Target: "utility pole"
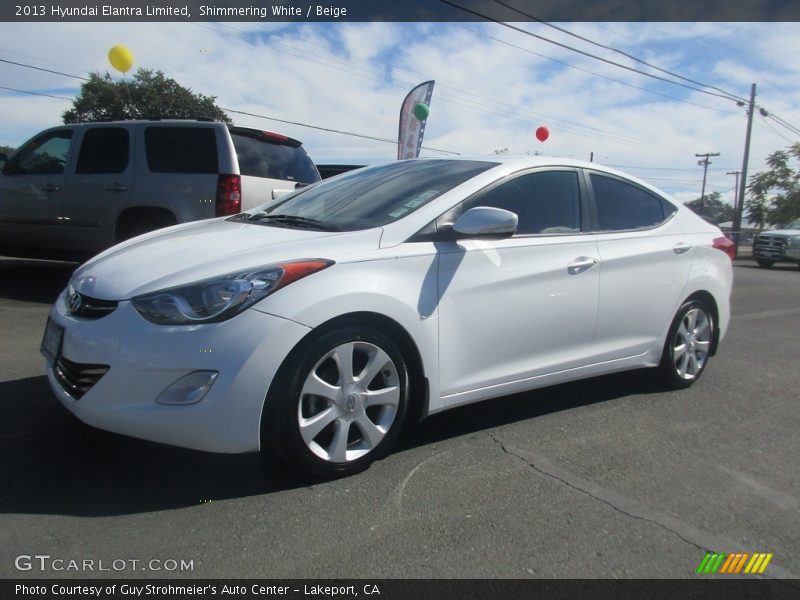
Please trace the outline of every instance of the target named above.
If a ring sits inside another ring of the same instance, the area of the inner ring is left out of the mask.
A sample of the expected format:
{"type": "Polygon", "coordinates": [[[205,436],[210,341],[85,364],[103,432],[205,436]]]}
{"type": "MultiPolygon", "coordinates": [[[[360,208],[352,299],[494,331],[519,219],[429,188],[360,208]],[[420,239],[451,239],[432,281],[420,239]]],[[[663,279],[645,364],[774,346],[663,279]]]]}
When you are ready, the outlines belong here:
{"type": "Polygon", "coordinates": [[[702,154],[695,154],[696,157],[702,157],[703,159],[698,161],[698,165],[703,166],[704,168],[701,196],[700,200],[699,213],[703,215],[706,180],[708,165],[710,164],[709,157],[715,156],[719,156],[719,153],[704,153],[702,154]]]}
{"type": "MultiPolygon", "coordinates": [[[[739,185],[739,176],[741,173],[741,171],[729,171],[725,174],[731,175],[735,175],[736,181],[734,189],[734,221],[735,223],[735,218],[738,208],[739,201],[738,197],[739,185]]],[[[735,231],[735,226],[732,222],[732,231],[735,231]]]]}
{"type": "Polygon", "coordinates": [[[739,245],[742,215],[745,198],[745,194],[751,135],[756,93],[756,85],[754,82],[751,87],[751,92],[747,114],[748,120],[746,132],[746,136],[741,173],[740,184],[738,196],[738,210],[735,210],[734,215],[733,227],[734,233],[734,242],[737,254],[739,245]]]}

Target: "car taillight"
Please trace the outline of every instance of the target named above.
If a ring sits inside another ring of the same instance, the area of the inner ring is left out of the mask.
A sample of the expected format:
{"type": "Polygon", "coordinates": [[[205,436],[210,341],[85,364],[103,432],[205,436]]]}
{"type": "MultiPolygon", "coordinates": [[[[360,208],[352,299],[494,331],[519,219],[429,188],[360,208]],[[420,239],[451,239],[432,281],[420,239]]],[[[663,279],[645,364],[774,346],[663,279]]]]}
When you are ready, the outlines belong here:
{"type": "Polygon", "coordinates": [[[216,216],[224,216],[237,214],[241,212],[241,180],[239,175],[219,175],[216,199],[216,216]]]}
{"type": "Polygon", "coordinates": [[[726,253],[733,261],[736,257],[736,247],[733,241],[728,238],[723,236],[713,239],[713,248],[720,250],[726,253]]]}

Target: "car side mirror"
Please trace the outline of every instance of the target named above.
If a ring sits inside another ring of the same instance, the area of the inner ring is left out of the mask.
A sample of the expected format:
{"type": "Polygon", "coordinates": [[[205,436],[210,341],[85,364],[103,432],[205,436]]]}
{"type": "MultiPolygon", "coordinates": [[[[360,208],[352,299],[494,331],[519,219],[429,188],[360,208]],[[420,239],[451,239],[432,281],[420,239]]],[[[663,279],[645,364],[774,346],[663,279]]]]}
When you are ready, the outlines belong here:
{"type": "Polygon", "coordinates": [[[493,207],[478,207],[469,209],[456,219],[452,226],[452,231],[460,238],[485,238],[500,239],[513,236],[516,232],[519,217],[514,213],[506,210],[493,207]]]}
{"type": "Polygon", "coordinates": [[[4,169],[8,158],[6,153],[0,153],[0,171],[4,169]]]}

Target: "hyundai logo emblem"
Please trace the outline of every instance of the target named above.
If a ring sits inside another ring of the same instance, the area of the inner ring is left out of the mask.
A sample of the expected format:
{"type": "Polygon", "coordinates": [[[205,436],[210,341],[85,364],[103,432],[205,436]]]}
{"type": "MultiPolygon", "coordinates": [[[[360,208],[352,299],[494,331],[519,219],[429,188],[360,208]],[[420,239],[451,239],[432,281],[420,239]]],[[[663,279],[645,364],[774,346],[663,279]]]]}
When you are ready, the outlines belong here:
{"type": "Polygon", "coordinates": [[[81,295],[78,293],[73,293],[70,297],[68,301],[68,308],[69,312],[74,314],[79,312],[83,305],[83,301],[81,295]]]}

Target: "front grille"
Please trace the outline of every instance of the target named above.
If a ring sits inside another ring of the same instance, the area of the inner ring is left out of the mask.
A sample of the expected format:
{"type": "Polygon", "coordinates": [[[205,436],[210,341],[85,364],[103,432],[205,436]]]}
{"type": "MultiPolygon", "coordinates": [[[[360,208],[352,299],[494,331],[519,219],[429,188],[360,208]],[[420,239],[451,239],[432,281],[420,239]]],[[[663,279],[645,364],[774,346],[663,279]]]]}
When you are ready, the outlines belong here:
{"type": "Polygon", "coordinates": [[[783,236],[774,236],[761,234],[756,237],[753,247],[754,255],[758,258],[766,258],[776,260],[782,259],[785,255],[785,250],[787,238],[783,236]]]}
{"type": "Polygon", "coordinates": [[[74,316],[90,319],[99,319],[112,313],[118,307],[118,302],[94,298],[75,292],[65,298],[69,312],[74,316]],[[74,309],[75,305],[79,308],[74,309]]]}
{"type": "Polygon", "coordinates": [[[58,360],[54,368],[54,373],[61,387],[71,396],[77,400],[83,397],[103,376],[109,369],[109,365],[93,364],[83,364],[75,363],[66,359],[62,356],[58,360]]]}

